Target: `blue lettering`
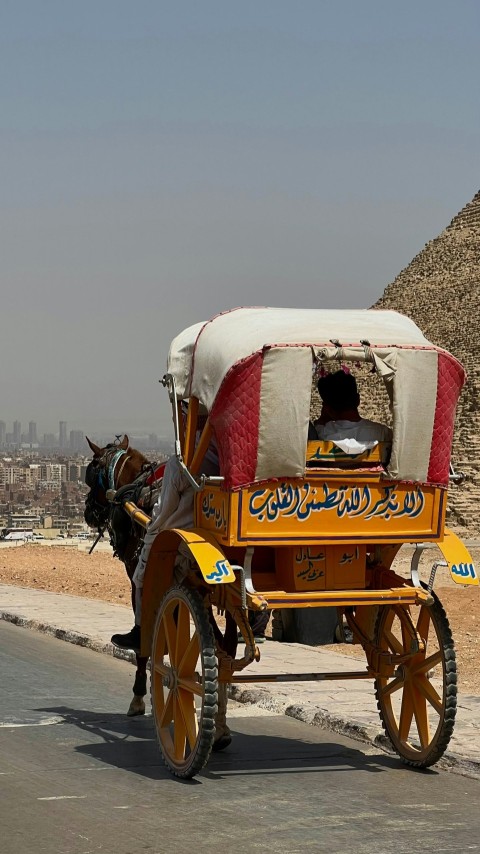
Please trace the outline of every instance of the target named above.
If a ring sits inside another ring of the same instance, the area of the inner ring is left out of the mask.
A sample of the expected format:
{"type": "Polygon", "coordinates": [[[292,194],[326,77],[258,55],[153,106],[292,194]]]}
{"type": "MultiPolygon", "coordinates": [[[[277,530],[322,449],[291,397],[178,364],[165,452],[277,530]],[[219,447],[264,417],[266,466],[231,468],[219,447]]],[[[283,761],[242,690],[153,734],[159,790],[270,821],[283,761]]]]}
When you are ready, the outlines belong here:
{"type": "Polygon", "coordinates": [[[364,517],[366,521],[376,518],[385,519],[407,517],[412,519],[418,517],[424,509],[425,498],[421,489],[412,490],[399,497],[394,486],[384,487],[382,496],[374,502],[368,485],[352,488],[345,485],[332,490],[325,482],[320,490],[311,487],[308,482],[301,485],[284,484],[272,490],[264,489],[257,490],[250,496],[249,513],[260,522],[266,521],[273,522],[280,518],[294,517],[300,521],[305,521],[313,514],[326,511],[335,511],[338,518],[364,517]],[[319,490],[322,496],[316,496],[319,490]]]}

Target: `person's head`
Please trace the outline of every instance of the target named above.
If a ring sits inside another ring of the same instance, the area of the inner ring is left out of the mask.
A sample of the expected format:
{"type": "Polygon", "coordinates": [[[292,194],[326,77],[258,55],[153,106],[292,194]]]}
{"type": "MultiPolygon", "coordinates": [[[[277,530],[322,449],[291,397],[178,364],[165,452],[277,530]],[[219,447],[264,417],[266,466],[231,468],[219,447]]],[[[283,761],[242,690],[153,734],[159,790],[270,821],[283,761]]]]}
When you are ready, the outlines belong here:
{"type": "Polygon", "coordinates": [[[343,418],[347,414],[357,413],[358,406],[360,401],[356,381],[353,375],[342,370],[339,370],[334,373],[328,374],[319,379],[317,385],[318,391],[323,403],[323,409],[328,417],[334,420],[343,418]]]}

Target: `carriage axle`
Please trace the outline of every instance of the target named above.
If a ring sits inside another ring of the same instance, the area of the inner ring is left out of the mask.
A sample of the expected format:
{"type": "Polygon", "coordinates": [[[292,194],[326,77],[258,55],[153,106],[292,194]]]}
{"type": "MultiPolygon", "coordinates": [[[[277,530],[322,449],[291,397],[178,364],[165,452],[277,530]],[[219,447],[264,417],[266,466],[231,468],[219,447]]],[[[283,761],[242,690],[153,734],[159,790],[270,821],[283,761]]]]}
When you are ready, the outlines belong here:
{"type": "Polygon", "coordinates": [[[330,681],[360,679],[369,679],[374,678],[374,673],[367,671],[353,671],[349,672],[308,673],[284,674],[268,674],[263,676],[256,674],[241,674],[233,676],[232,683],[247,683],[264,682],[268,683],[277,682],[318,681],[330,681]]]}

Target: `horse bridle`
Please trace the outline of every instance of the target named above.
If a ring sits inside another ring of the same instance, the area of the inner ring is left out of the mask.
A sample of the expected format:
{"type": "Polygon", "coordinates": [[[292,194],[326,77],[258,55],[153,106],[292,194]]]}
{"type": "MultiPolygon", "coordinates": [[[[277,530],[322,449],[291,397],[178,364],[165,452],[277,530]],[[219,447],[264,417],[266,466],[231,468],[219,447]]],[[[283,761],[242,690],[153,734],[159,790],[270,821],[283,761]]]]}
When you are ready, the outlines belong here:
{"type": "Polygon", "coordinates": [[[91,487],[85,502],[89,518],[95,527],[103,533],[108,521],[109,508],[108,504],[98,498],[100,493],[106,494],[108,490],[114,490],[126,463],[131,458],[124,449],[119,449],[117,445],[111,444],[106,446],[102,456],[92,460],[87,469],[91,467],[91,472],[95,469],[95,479],[90,483],[90,478],[86,475],[86,484],[91,487]],[[116,466],[122,456],[124,456],[117,477],[115,473],[116,466]]]}

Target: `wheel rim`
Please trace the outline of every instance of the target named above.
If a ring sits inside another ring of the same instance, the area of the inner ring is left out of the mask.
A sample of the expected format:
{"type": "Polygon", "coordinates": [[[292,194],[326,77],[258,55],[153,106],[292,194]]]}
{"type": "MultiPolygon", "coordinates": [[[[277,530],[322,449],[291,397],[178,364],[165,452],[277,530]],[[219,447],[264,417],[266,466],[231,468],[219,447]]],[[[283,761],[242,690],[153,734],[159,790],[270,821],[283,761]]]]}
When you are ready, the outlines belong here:
{"type": "Polygon", "coordinates": [[[202,740],[205,692],[205,681],[204,642],[197,615],[191,605],[188,595],[179,590],[167,595],[162,604],[157,619],[152,651],[152,707],[161,748],[166,762],[177,773],[186,773],[194,764],[202,740]]]}
{"type": "Polygon", "coordinates": [[[453,643],[447,621],[442,609],[422,604],[417,615],[404,606],[392,606],[382,609],[377,627],[377,642],[381,651],[400,656],[406,655],[411,648],[411,635],[408,631],[408,614],[412,617],[417,631],[424,643],[425,648],[398,665],[391,677],[379,677],[376,681],[376,692],[379,710],[385,729],[398,753],[406,760],[415,764],[425,766],[437,760],[447,745],[453,729],[456,699],[456,676],[453,643]],[[449,660],[448,679],[446,653],[449,660]]]}

